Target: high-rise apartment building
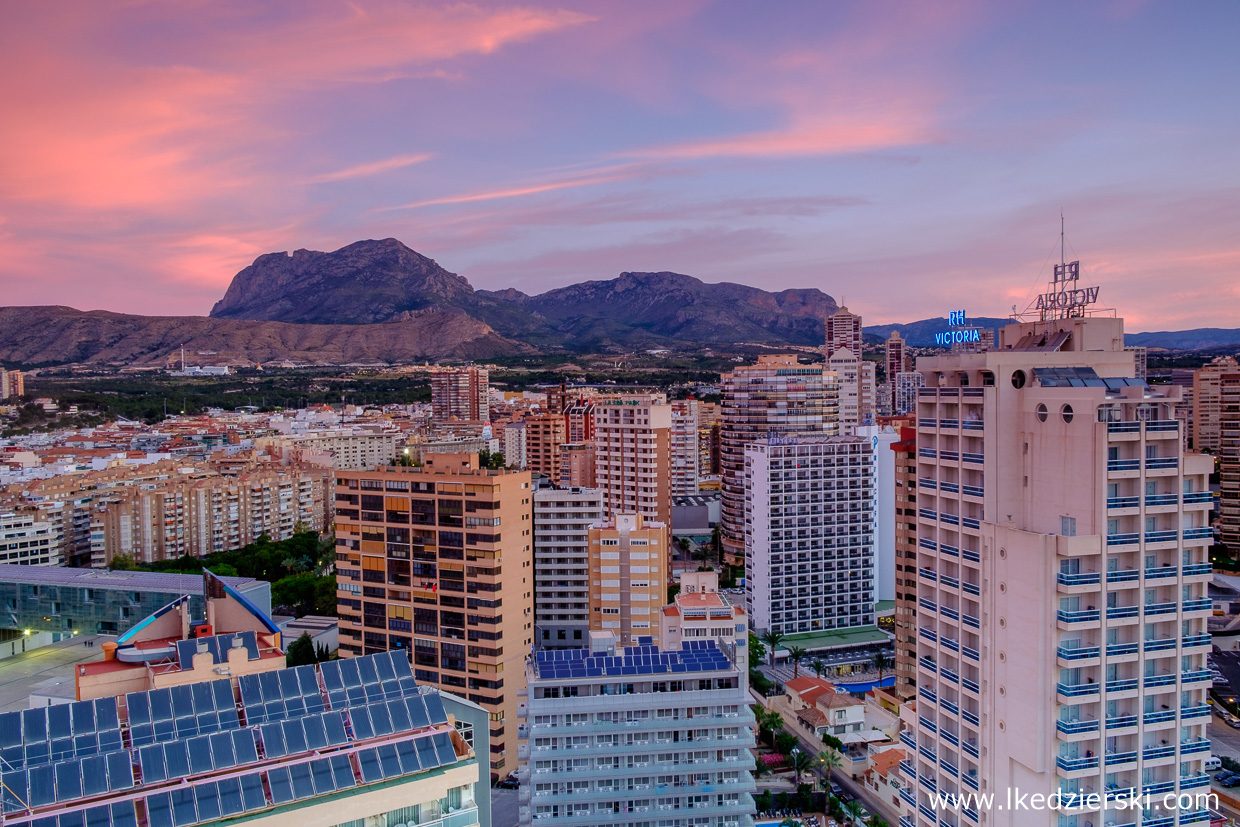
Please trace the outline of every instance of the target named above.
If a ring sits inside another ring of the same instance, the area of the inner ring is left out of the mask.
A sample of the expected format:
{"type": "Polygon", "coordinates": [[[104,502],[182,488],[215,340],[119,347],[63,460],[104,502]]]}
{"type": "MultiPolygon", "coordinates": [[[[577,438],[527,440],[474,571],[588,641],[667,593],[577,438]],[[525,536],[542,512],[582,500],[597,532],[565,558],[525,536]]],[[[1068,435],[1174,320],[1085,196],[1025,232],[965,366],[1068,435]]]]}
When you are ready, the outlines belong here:
{"type": "Polygon", "coordinates": [[[535,647],[542,649],[582,647],[588,644],[590,624],[590,527],[605,520],[601,494],[597,489],[577,488],[542,488],[535,491],[533,499],[534,559],[535,647]]]}
{"type": "Polygon", "coordinates": [[[1209,616],[1209,457],[1183,453],[1172,411],[1178,388],[1151,388],[1134,376],[1133,354],[1123,351],[1123,320],[1071,311],[1004,327],[996,351],[920,358],[917,367],[928,379],[918,401],[918,724],[904,739],[913,752],[901,766],[906,779],[904,824],[925,827],[942,823],[1069,827],[1134,823],[1136,796],[1150,796],[1138,824],[1205,824],[1210,814],[1195,804],[1167,806],[1176,795],[1210,791],[1202,760],[1209,755],[1206,654],[1212,646],[1205,619],[1209,616]],[[1012,788],[1031,795],[1082,794],[1081,806],[1063,810],[964,809],[960,812],[935,812],[930,796],[949,793],[1006,795],[1012,788]]]}
{"type": "Polygon", "coordinates": [[[19,370],[5,370],[0,366],[0,400],[15,399],[25,395],[24,384],[24,374],[19,370]]]}
{"type": "Polygon", "coordinates": [[[664,650],[681,649],[686,641],[713,640],[733,660],[741,675],[743,683],[748,684],[748,640],[749,628],[745,609],[734,604],[730,596],[718,591],[718,571],[684,571],[679,577],[681,588],[672,602],[661,611],[659,639],[664,650]]]}
{"type": "Polygon", "coordinates": [[[592,401],[582,400],[567,406],[564,412],[564,417],[566,425],[565,437],[567,442],[576,444],[592,442],[596,439],[595,414],[595,406],[592,401]]]}
{"type": "Polygon", "coordinates": [[[486,368],[471,366],[463,368],[442,369],[431,375],[433,421],[440,426],[452,420],[478,422],[490,421],[489,400],[489,373],[486,368]]]}
{"type": "Polygon", "coordinates": [[[554,480],[558,479],[560,474],[560,450],[566,439],[566,423],[563,414],[546,413],[527,416],[524,421],[525,427],[525,449],[526,469],[533,473],[543,474],[554,480]]]}
{"type": "Polygon", "coordinates": [[[1181,368],[1173,368],[1170,373],[1170,384],[1181,387],[1181,396],[1175,407],[1175,418],[1181,422],[1182,443],[1185,449],[1201,450],[1195,447],[1195,437],[1193,423],[1194,393],[1194,384],[1197,370],[1181,368]]]}
{"type": "Polygon", "coordinates": [[[873,423],[877,405],[874,363],[859,360],[858,355],[846,348],[839,348],[828,360],[829,370],[838,376],[839,398],[838,419],[839,433],[846,435],[854,434],[858,426],[873,423]]]}
{"type": "Polygon", "coordinates": [[[692,399],[671,402],[672,413],[670,447],[670,462],[673,497],[689,496],[698,493],[698,479],[700,471],[700,453],[698,441],[699,413],[699,401],[692,399]]]}
{"type": "Polygon", "coordinates": [[[853,436],[827,436],[812,434],[775,435],[745,445],[746,548],[745,553],[747,606],[754,629],[791,635],[874,624],[875,580],[874,516],[874,455],[870,439],[853,436]]]}
{"type": "Polygon", "coordinates": [[[526,449],[526,426],[523,420],[506,424],[503,431],[503,451],[507,467],[525,469],[527,462],[526,449]]]}
{"type": "Polygon", "coordinates": [[[1223,376],[1240,371],[1240,365],[1234,357],[1225,356],[1216,358],[1196,371],[1193,376],[1192,416],[1193,430],[1192,448],[1197,451],[1218,452],[1220,445],[1221,382],[1223,376]]]}
{"type": "Polygon", "coordinates": [[[559,486],[564,487],[596,488],[597,484],[597,445],[593,442],[574,444],[566,444],[560,447],[560,463],[559,486]]]}
{"type": "Polygon", "coordinates": [[[314,462],[336,469],[360,469],[388,463],[397,456],[400,435],[395,431],[375,431],[340,429],[325,429],[308,433],[267,437],[261,437],[255,440],[255,447],[280,456],[314,462]]]}
{"type": "Polygon", "coordinates": [[[273,463],[252,465],[237,475],[205,474],[174,474],[156,481],[117,487],[95,494],[91,524],[91,560],[94,567],[106,567],[118,553],[132,554],[138,562],[154,562],[242,548],[265,535],[274,540],[288,539],[300,528],[318,531],[326,529],[325,505],[331,470],[311,465],[280,466],[273,463]]]}
{"type": "Polygon", "coordinates": [[[905,414],[915,411],[919,388],[925,387],[925,377],[920,373],[912,371],[897,374],[893,387],[893,408],[895,415],[905,414]]]}
{"type": "Polygon", "coordinates": [[[863,343],[862,322],[861,316],[850,313],[847,307],[841,306],[837,311],[826,319],[825,326],[825,355],[829,360],[839,349],[847,349],[860,360],[863,353],[862,347],[863,343]]]}
{"type": "Polygon", "coordinates": [[[754,720],[743,672],[713,640],[687,641],[683,650],[667,650],[650,644],[618,649],[612,637],[594,633],[591,648],[564,652],[538,652],[527,664],[528,697],[524,706],[518,823],[578,827],[612,824],[681,827],[749,827],[753,822],[754,720]]]}
{"type": "Polygon", "coordinates": [[[917,682],[917,621],[916,617],[918,577],[917,504],[917,460],[915,428],[900,426],[900,440],[890,446],[894,455],[895,471],[895,627],[894,631],[895,665],[895,691],[902,699],[915,695],[917,682]]]}
{"type": "Polygon", "coordinates": [[[24,565],[55,566],[62,565],[61,545],[53,535],[52,524],[48,521],[39,519],[36,509],[31,508],[18,511],[0,511],[0,563],[24,565]]]}
{"type": "Polygon", "coordinates": [[[603,494],[604,508],[607,513],[640,514],[651,520],[671,525],[671,444],[672,410],[662,395],[618,395],[600,398],[595,407],[597,461],[596,484],[603,494]]]}
{"type": "Polygon", "coordinates": [[[898,331],[893,331],[885,342],[884,362],[885,368],[885,379],[889,384],[894,383],[894,379],[898,374],[909,371],[912,367],[908,352],[907,344],[898,331]]]}
{"type": "MultiPolygon", "coordinates": [[[[721,376],[722,400],[720,442],[720,465],[722,482],[721,532],[726,561],[735,564],[741,560],[745,552],[745,445],[753,440],[764,439],[771,433],[834,433],[835,421],[828,409],[828,392],[822,365],[804,365],[799,363],[796,355],[759,356],[756,365],[740,366],[721,376]]],[[[838,387],[832,380],[832,391],[838,387]]]]}
{"type": "Polygon", "coordinates": [[[341,657],[354,657],[395,649],[411,655],[417,681],[466,697],[491,713],[490,770],[498,778],[516,767],[516,707],[523,680],[523,661],[533,642],[533,558],[531,474],[527,471],[499,471],[480,468],[477,454],[429,454],[423,467],[390,467],[336,473],[337,598],[341,657]]]}
{"type": "Polygon", "coordinates": [[[627,514],[616,512],[608,519],[589,527],[590,629],[612,632],[623,645],[635,645],[638,637],[651,636],[658,644],[659,614],[666,601],[668,577],[670,532],[668,524],[645,519],[642,514],[627,514]]]}
{"type": "Polygon", "coordinates": [[[890,446],[900,441],[899,430],[890,426],[869,425],[858,428],[857,435],[870,442],[874,468],[873,472],[875,575],[875,600],[881,602],[894,601],[896,588],[896,546],[897,458],[890,446]]]}
{"type": "Polygon", "coordinates": [[[1148,371],[1148,349],[1143,346],[1126,346],[1125,351],[1132,353],[1134,358],[1134,370],[1135,378],[1146,380],[1148,371]]]}
{"type": "Polygon", "coordinates": [[[1221,540],[1233,554],[1240,553],[1240,369],[1220,375],[1219,383],[1219,445],[1218,454],[1220,477],[1220,500],[1219,523],[1221,540]]]}

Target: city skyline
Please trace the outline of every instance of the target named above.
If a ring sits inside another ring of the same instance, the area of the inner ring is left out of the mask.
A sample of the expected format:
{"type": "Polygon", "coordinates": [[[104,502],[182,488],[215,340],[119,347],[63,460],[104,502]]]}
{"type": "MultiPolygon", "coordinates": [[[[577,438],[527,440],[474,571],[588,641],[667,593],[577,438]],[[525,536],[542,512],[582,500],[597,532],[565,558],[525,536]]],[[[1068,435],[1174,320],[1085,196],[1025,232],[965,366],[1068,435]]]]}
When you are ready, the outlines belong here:
{"type": "Polygon", "coordinates": [[[926,318],[967,295],[976,315],[1000,315],[1034,297],[1058,255],[1058,216],[1067,215],[1068,258],[1082,260],[1082,278],[1102,287],[1101,305],[1118,308],[1132,332],[1234,325],[1237,209],[1236,111],[1224,105],[1237,68],[1228,40],[1240,13],[1234,6],[1115,2],[1087,8],[1053,3],[998,7],[964,2],[928,6],[784,5],[778,15],[711,3],[577,7],[565,5],[243,4],[20,4],[7,14],[0,99],[15,116],[0,127],[0,280],[10,304],[55,304],[149,314],[205,314],[236,272],[262,253],[305,248],[330,251],[360,238],[397,237],[484,289],[512,287],[531,293],[631,270],[676,270],[711,282],[734,281],[772,289],[817,286],[877,324],[926,318]]]}

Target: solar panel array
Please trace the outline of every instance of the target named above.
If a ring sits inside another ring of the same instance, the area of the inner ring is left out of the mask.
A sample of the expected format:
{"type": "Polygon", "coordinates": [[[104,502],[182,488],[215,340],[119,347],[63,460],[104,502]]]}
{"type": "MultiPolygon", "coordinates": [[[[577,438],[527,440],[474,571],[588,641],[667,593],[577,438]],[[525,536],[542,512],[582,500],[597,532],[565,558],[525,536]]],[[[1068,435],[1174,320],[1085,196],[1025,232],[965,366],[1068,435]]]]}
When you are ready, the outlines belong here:
{"type": "Polygon", "coordinates": [[[131,745],[137,747],[174,738],[181,738],[239,728],[240,724],[229,678],[219,680],[126,694],[131,745]]]}
{"type": "MultiPolygon", "coordinates": [[[[50,745],[53,733],[63,739],[62,709],[67,710],[70,735],[96,722],[96,746],[104,733],[114,733],[117,750],[4,771],[3,810],[9,823],[29,808],[76,803],[89,797],[193,778],[191,784],[150,791],[144,797],[147,827],[188,827],[451,764],[458,760],[448,733],[438,732],[349,752],[338,751],[315,757],[315,753],[378,737],[400,738],[448,720],[439,693],[423,694],[414,681],[408,659],[396,652],[320,665],[323,681],[311,666],[240,677],[244,723],[240,722],[228,679],[128,695],[132,737],[151,739],[123,750],[115,698],[0,716],[0,743],[31,736],[33,742],[50,745]],[[249,765],[288,757],[290,763],[244,772],[249,765]],[[209,773],[241,770],[224,779],[194,778],[209,773]],[[203,722],[191,727],[186,719],[202,716],[203,722]]],[[[34,818],[29,827],[138,827],[132,800],[34,818]]]]}
{"type": "Polygon", "coordinates": [[[536,653],[539,677],[549,679],[578,679],[602,677],[625,677],[727,670],[733,667],[730,661],[712,640],[702,641],[685,641],[681,650],[663,651],[652,645],[638,645],[623,650],[620,656],[595,654],[585,649],[544,651],[536,653]]]}
{"type": "Polygon", "coordinates": [[[90,700],[0,714],[0,767],[9,770],[50,763],[55,761],[104,753],[121,748],[122,740],[116,698],[90,700]]]}
{"type": "Polygon", "coordinates": [[[198,647],[203,644],[213,656],[216,664],[228,663],[228,652],[232,648],[234,639],[241,639],[241,646],[247,651],[247,660],[257,660],[259,656],[256,634],[253,630],[237,633],[227,633],[196,639],[177,641],[178,662],[181,669],[191,669],[194,655],[198,653],[198,647]]]}

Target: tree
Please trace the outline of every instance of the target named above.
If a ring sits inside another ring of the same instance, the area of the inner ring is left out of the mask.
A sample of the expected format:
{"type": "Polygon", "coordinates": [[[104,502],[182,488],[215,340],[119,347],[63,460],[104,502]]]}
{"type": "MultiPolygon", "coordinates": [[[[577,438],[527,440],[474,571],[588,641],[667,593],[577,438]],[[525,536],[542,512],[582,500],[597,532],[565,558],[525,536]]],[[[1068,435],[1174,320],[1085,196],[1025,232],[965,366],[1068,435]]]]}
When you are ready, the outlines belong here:
{"type": "Polygon", "coordinates": [[[130,552],[122,552],[114,554],[110,562],[110,568],[117,571],[132,571],[137,569],[137,562],[134,554],[130,552]]]}
{"type": "Polygon", "coordinates": [[[794,668],[794,679],[799,676],[799,670],[800,660],[806,656],[807,652],[805,648],[797,646],[789,646],[787,650],[789,658],[792,660],[794,668]]]}
{"type": "Polygon", "coordinates": [[[751,631],[748,636],[748,647],[749,663],[752,665],[760,664],[766,654],[766,648],[755,634],[751,631]]]}
{"type": "Polygon", "coordinates": [[[775,739],[775,734],[782,729],[784,725],[782,717],[778,711],[761,707],[755,707],[755,719],[759,727],[759,735],[766,733],[770,744],[774,749],[775,739]]]}
{"type": "Polygon", "coordinates": [[[792,733],[784,731],[780,731],[775,736],[774,750],[782,755],[789,755],[798,743],[797,736],[792,733]]]}
{"type": "Polygon", "coordinates": [[[761,634],[760,639],[769,649],[770,659],[770,667],[775,668],[776,649],[785,637],[783,633],[772,630],[767,630],[761,634]]]}
{"type": "Polygon", "coordinates": [[[884,673],[892,668],[893,664],[892,658],[884,652],[880,651],[874,656],[873,661],[874,667],[878,673],[878,683],[881,687],[884,673]]]}
{"type": "Polygon", "coordinates": [[[843,808],[850,821],[855,825],[860,823],[861,817],[862,805],[858,800],[853,800],[846,803],[843,808]]]}
{"type": "Polygon", "coordinates": [[[317,660],[314,644],[308,632],[303,632],[301,636],[288,645],[286,652],[286,667],[293,667],[307,665],[313,665],[317,660]]]}
{"type": "Polygon", "coordinates": [[[721,565],[723,562],[723,550],[721,530],[720,526],[716,525],[712,532],[710,544],[717,556],[717,560],[721,565]]]}
{"type": "Polygon", "coordinates": [[[826,664],[820,659],[815,658],[809,665],[809,668],[815,673],[817,677],[821,678],[828,668],[826,664]]]}
{"type": "Polygon", "coordinates": [[[818,757],[819,771],[823,776],[823,780],[824,788],[830,789],[832,771],[842,766],[843,760],[839,752],[830,749],[821,751],[818,757]]]}
{"type": "Polygon", "coordinates": [[[795,783],[800,784],[803,774],[813,771],[815,763],[814,759],[806,752],[799,750],[792,754],[792,767],[794,771],[795,783]]]}
{"type": "Polygon", "coordinates": [[[756,796],[754,800],[757,811],[763,813],[770,811],[772,804],[772,795],[770,790],[764,790],[756,796]]]}

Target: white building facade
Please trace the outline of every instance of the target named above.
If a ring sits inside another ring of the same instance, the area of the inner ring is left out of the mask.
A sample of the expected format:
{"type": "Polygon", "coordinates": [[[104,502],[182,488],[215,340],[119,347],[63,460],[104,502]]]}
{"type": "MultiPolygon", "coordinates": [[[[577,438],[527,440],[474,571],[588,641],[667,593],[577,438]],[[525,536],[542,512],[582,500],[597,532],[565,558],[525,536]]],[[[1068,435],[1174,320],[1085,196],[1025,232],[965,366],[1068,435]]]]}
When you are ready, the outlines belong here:
{"type": "Polygon", "coordinates": [[[874,474],[873,451],[869,438],[805,434],[774,437],[745,446],[746,569],[746,599],[753,629],[791,634],[873,625],[875,595],[874,474]]]}

